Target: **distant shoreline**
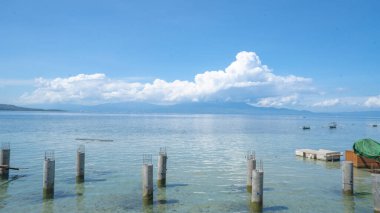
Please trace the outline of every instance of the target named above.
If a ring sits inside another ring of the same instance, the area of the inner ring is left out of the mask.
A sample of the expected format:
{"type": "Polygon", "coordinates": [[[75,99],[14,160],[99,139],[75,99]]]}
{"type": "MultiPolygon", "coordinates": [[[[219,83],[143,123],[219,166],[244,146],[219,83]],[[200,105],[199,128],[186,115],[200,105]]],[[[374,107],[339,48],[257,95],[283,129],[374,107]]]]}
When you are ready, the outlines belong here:
{"type": "Polygon", "coordinates": [[[13,105],[4,104],[0,104],[0,111],[17,111],[22,112],[20,111],[27,112],[65,112],[64,110],[52,109],[43,109],[33,108],[21,107],[13,105]]]}

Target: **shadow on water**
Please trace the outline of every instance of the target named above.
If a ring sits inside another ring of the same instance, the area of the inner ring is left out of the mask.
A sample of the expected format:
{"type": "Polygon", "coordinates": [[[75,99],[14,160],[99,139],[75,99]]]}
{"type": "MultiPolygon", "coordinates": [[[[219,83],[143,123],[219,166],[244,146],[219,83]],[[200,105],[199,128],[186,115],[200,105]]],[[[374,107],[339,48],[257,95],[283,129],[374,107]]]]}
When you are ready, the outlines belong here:
{"type": "Polygon", "coordinates": [[[9,184],[13,181],[17,180],[24,177],[26,177],[29,175],[12,175],[7,178],[8,179],[1,180],[0,185],[0,209],[4,208],[6,203],[5,201],[10,195],[8,194],[8,190],[9,184]]]}
{"type": "Polygon", "coordinates": [[[366,197],[372,195],[372,193],[368,192],[354,192],[354,196],[357,197],[361,198],[366,197]]]}
{"type": "Polygon", "coordinates": [[[187,186],[190,184],[178,183],[175,183],[171,184],[167,184],[166,186],[167,188],[180,187],[187,186]]]}
{"type": "MultiPolygon", "coordinates": [[[[69,193],[62,191],[56,191],[54,194],[54,200],[64,198],[72,198],[77,197],[77,194],[75,193],[69,193]]],[[[51,200],[53,199],[48,199],[51,200]]]]}
{"type": "MultiPolygon", "coordinates": [[[[84,182],[100,182],[107,181],[107,179],[105,178],[85,178],[84,182]]],[[[75,178],[70,177],[72,178],[67,178],[65,182],[69,184],[76,184],[77,182],[76,178],[74,177],[75,178]]]]}
{"type": "Polygon", "coordinates": [[[175,199],[170,199],[168,200],[164,199],[160,199],[162,200],[158,200],[154,202],[153,201],[153,205],[158,205],[156,204],[160,205],[164,204],[166,205],[175,204],[179,203],[179,200],[175,199]]]}
{"type": "Polygon", "coordinates": [[[161,212],[166,212],[167,197],[166,196],[166,188],[161,188],[158,190],[157,197],[158,211],[161,212]]]}
{"type": "Polygon", "coordinates": [[[344,208],[344,212],[347,213],[354,213],[355,211],[355,205],[354,196],[342,196],[342,201],[344,208]]]}
{"type": "Polygon", "coordinates": [[[233,185],[229,186],[230,189],[234,189],[240,192],[246,192],[247,190],[247,186],[243,185],[245,186],[234,186],[233,185]]]}
{"type": "Polygon", "coordinates": [[[91,172],[93,173],[93,174],[98,176],[102,176],[107,175],[107,176],[111,174],[115,173],[115,171],[109,170],[95,170],[91,172]]]}
{"type": "Polygon", "coordinates": [[[84,182],[100,182],[107,181],[107,179],[105,178],[85,178],[84,182]]]}
{"type": "Polygon", "coordinates": [[[11,182],[19,179],[25,177],[29,176],[27,175],[23,174],[25,175],[13,175],[11,176],[7,179],[5,179],[0,182],[0,186],[5,185],[7,185],[11,182]]]}
{"type": "Polygon", "coordinates": [[[85,192],[85,190],[84,183],[80,183],[76,184],[76,188],[75,186],[77,196],[76,199],[77,210],[80,212],[85,210],[84,200],[84,196],[83,196],[85,192]]]}
{"type": "Polygon", "coordinates": [[[52,199],[48,199],[50,200],[45,200],[43,203],[42,209],[42,213],[54,213],[54,200],[52,199]]]}
{"type": "MultiPolygon", "coordinates": [[[[245,186],[232,186],[228,187],[232,190],[235,190],[241,192],[247,192],[247,186],[243,185],[245,186]]],[[[273,191],[276,189],[269,187],[265,187],[264,186],[263,191],[273,191]]]]}
{"type": "Polygon", "coordinates": [[[8,192],[8,188],[9,184],[6,182],[2,183],[1,182],[0,189],[0,209],[4,208],[6,204],[6,203],[5,199],[9,197],[8,192]]]}
{"type": "Polygon", "coordinates": [[[303,161],[304,163],[316,165],[321,166],[327,169],[340,169],[340,161],[327,161],[312,159],[305,158],[297,156],[296,157],[297,161],[303,161]]]}
{"type": "Polygon", "coordinates": [[[341,189],[335,189],[330,191],[335,194],[337,196],[353,197],[360,198],[364,198],[369,197],[373,194],[371,192],[367,192],[363,191],[364,192],[356,192],[355,190],[353,195],[344,195],[341,189]]]}
{"type": "Polygon", "coordinates": [[[175,199],[167,199],[166,194],[166,188],[159,188],[157,192],[157,199],[150,200],[146,200],[142,199],[142,210],[144,213],[157,212],[162,213],[167,212],[167,206],[169,205],[178,204],[179,202],[179,200],[175,199]]]}
{"type": "Polygon", "coordinates": [[[268,188],[264,187],[263,190],[264,191],[274,191],[276,189],[268,187],[266,187],[268,188]]]}
{"type": "Polygon", "coordinates": [[[263,212],[272,212],[285,211],[289,209],[288,207],[284,206],[272,206],[270,207],[265,207],[263,208],[263,212]]]}
{"type": "Polygon", "coordinates": [[[147,204],[143,204],[142,209],[143,212],[146,213],[153,213],[153,209],[154,209],[153,205],[147,204]]]}

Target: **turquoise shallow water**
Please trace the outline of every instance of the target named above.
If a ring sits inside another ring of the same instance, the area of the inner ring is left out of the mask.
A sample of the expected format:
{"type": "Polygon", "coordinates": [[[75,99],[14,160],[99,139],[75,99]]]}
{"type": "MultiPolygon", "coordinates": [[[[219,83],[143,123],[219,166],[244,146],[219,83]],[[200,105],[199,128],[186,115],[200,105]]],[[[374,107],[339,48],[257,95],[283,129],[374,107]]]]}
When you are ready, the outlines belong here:
{"type": "Polygon", "coordinates": [[[255,150],[257,158],[264,160],[264,212],[372,212],[371,178],[367,171],[355,169],[355,196],[342,196],[341,191],[341,177],[340,162],[329,162],[306,160],[294,156],[294,149],[299,148],[328,149],[340,151],[349,150],[355,140],[366,137],[370,137],[376,140],[380,140],[380,128],[374,128],[369,125],[378,122],[379,118],[365,118],[277,116],[213,115],[124,115],[57,113],[16,113],[2,112],[0,116],[0,142],[11,142],[11,165],[17,167],[28,167],[29,169],[11,172],[11,176],[18,175],[22,178],[0,186],[0,212],[188,212],[249,212],[249,194],[245,191],[246,171],[245,153],[250,150],[255,150]],[[154,182],[156,182],[157,156],[161,146],[167,146],[168,160],[167,189],[154,188],[154,202],[152,206],[143,206],[141,196],[141,179],[142,153],[153,154],[154,182]],[[44,201],[42,197],[42,176],[44,152],[49,149],[55,150],[56,169],[55,190],[55,199],[44,201]],[[76,149],[81,143],[86,145],[86,182],[82,184],[75,184],[75,165],[76,149]],[[114,142],[89,142],[74,140],[77,138],[87,138],[110,139],[114,142]],[[338,121],[338,129],[330,130],[327,125],[332,121],[338,121]],[[303,125],[310,125],[312,130],[304,131],[299,128],[303,125]]]}

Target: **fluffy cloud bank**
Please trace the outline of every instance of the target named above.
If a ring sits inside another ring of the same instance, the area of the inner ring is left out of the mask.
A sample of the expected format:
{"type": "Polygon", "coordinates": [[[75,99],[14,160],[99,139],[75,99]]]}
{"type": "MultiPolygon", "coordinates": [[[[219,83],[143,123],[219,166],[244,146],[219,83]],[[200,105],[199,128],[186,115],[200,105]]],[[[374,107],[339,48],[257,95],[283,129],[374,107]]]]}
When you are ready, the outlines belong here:
{"type": "Polygon", "coordinates": [[[97,103],[123,101],[144,101],[154,103],[173,103],[191,101],[224,100],[253,102],[258,100],[258,105],[273,106],[282,106],[286,103],[294,103],[297,98],[297,93],[313,90],[311,83],[311,79],[292,75],[284,76],[275,75],[267,66],[262,64],[257,54],[253,52],[247,52],[243,51],[236,55],[236,60],[231,63],[225,70],[207,71],[196,75],[192,81],[181,80],[177,80],[170,82],[163,80],[157,79],[150,83],[132,82],[107,78],[105,74],[100,73],[92,74],[81,74],[66,78],[45,79],[41,78],[36,79],[36,88],[33,92],[24,94],[21,98],[24,103],[62,103],[66,102],[83,103],[97,103]],[[265,98],[267,97],[277,97],[275,98],[265,98]]]}
{"type": "Polygon", "coordinates": [[[365,106],[368,107],[380,107],[380,95],[378,96],[373,96],[368,98],[364,103],[365,106]]]}

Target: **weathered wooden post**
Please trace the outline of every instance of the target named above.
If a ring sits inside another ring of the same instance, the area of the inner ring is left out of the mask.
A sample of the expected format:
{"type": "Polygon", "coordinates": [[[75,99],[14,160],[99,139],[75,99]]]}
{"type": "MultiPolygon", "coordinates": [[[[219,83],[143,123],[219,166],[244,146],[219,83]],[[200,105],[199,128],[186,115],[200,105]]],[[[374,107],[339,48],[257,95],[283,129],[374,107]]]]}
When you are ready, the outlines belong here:
{"type": "Polygon", "coordinates": [[[54,189],[55,169],[55,164],[54,151],[46,151],[45,154],[44,163],[43,182],[43,196],[45,199],[54,198],[54,189]]]}
{"type": "Polygon", "coordinates": [[[352,195],[354,190],[353,171],[353,162],[351,161],[344,161],[342,167],[342,185],[343,193],[348,195],[352,195]]]}
{"type": "Polygon", "coordinates": [[[152,155],[146,154],[144,154],[143,157],[142,179],[142,183],[143,193],[142,192],[143,198],[143,203],[146,204],[152,204],[153,202],[153,170],[152,159],[152,155]]]}
{"type": "Polygon", "coordinates": [[[158,158],[158,164],[157,183],[158,187],[166,187],[166,177],[167,165],[167,161],[168,157],[167,156],[166,147],[161,147],[160,150],[158,158]]]}
{"type": "Polygon", "coordinates": [[[76,163],[77,169],[76,179],[77,183],[81,183],[84,182],[85,166],[85,149],[84,145],[80,145],[77,150],[77,159],[76,163]]]}
{"type": "Polygon", "coordinates": [[[4,179],[8,179],[9,177],[10,158],[10,144],[8,143],[2,143],[1,151],[1,155],[0,160],[1,160],[0,164],[1,166],[0,170],[1,178],[4,179]]]}
{"type": "Polygon", "coordinates": [[[249,151],[246,156],[247,162],[247,183],[246,188],[248,192],[251,192],[252,190],[252,171],[256,169],[256,164],[255,153],[253,151],[249,151]]]}
{"type": "Polygon", "coordinates": [[[252,189],[251,202],[252,206],[255,211],[262,211],[263,203],[263,184],[264,184],[263,180],[264,174],[263,167],[263,163],[264,162],[260,161],[259,168],[252,171],[252,189]]]}

